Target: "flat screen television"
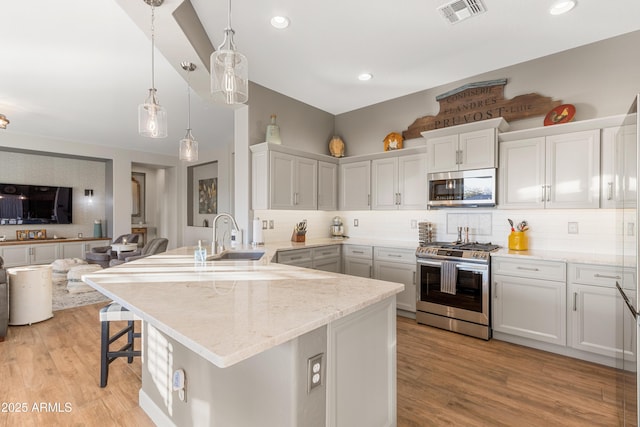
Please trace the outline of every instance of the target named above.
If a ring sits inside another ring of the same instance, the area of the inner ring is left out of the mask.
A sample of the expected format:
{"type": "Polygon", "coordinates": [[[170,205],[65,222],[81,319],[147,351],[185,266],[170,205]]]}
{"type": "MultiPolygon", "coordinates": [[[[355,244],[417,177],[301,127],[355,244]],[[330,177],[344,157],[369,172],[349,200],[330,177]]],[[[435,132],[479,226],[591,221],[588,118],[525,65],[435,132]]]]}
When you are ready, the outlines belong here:
{"type": "Polygon", "coordinates": [[[72,188],[68,187],[41,185],[7,184],[0,183],[0,225],[13,224],[72,224],[72,188]]]}

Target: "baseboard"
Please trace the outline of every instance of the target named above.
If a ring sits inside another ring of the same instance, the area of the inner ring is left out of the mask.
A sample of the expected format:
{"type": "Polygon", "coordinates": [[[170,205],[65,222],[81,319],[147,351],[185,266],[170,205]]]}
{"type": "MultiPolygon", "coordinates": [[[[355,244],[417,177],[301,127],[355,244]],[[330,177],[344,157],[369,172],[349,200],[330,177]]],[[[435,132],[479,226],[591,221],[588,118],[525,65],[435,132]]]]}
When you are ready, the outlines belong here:
{"type": "Polygon", "coordinates": [[[155,425],[160,426],[171,426],[176,427],[172,420],[158,407],[144,391],[143,389],[140,389],[139,394],[139,405],[143,410],[151,419],[155,425]]]}

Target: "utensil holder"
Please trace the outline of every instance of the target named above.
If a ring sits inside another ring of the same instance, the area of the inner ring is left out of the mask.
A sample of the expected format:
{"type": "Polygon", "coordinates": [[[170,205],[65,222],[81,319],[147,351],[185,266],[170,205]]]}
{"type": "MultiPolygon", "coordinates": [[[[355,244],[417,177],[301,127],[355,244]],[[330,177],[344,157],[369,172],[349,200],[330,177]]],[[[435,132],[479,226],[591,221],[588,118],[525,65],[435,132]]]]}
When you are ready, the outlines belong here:
{"type": "Polygon", "coordinates": [[[305,242],[305,240],[306,234],[299,234],[298,232],[294,231],[292,235],[291,240],[293,242],[305,242]]]}
{"type": "Polygon", "coordinates": [[[525,232],[521,231],[512,231],[508,238],[508,246],[509,250],[524,251],[528,250],[528,237],[525,232]]]}

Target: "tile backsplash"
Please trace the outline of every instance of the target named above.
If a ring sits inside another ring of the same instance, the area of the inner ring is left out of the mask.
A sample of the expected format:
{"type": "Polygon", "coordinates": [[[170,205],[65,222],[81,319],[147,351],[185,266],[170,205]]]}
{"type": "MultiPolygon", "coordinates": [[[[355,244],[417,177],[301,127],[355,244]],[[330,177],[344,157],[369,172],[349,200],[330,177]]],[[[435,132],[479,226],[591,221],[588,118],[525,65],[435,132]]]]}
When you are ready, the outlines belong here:
{"type": "MultiPolygon", "coordinates": [[[[506,247],[510,228],[508,217],[517,224],[524,219],[529,223],[529,249],[568,251],[574,252],[612,254],[616,252],[623,232],[637,232],[637,225],[620,224],[616,211],[612,209],[562,209],[518,210],[484,209],[436,209],[416,211],[290,211],[270,210],[256,211],[254,215],[274,222],[274,228],[264,230],[264,240],[269,242],[290,240],[294,224],[304,219],[308,222],[308,238],[328,237],[332,218],[338,214],[344,221],[345,235],[352,237],[414,242],[418,242],[418,229],[413,227],[418,221],[428,221],[434,224],[434,240],[443,241],[455,241],[457,237],[457,226],[469,227],[469,237],[471,241],[490,242],[506,247]],[[569,233],[569,223],[577,223],[578,233],[569,233]],[[354,225],[356,219],[358,226],[354,225]]],[[[624,252],[635,253],[635,248],[627,247],[624,252]]]]}

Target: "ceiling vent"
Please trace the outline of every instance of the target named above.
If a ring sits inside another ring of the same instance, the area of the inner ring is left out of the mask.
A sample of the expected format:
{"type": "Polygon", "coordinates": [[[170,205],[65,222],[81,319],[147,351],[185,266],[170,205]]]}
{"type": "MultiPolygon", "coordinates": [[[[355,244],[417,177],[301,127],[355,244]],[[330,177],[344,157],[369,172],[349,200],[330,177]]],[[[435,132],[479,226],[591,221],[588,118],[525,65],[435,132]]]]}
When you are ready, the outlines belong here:
{"type": "Polygon", "coordinates": [[[456,0],[439,7],[438,9],[444,18],[451,24],[455,24],[468,18],[484,13],[486,10],[480,0],[456,0]]]}

